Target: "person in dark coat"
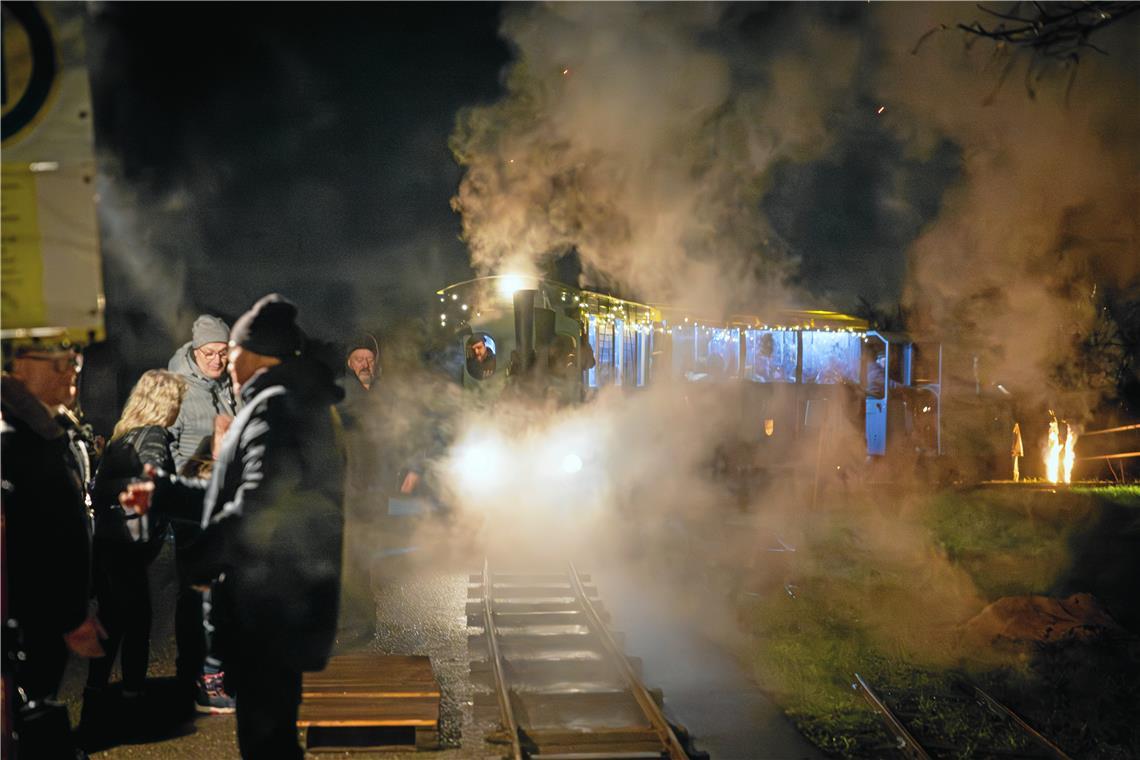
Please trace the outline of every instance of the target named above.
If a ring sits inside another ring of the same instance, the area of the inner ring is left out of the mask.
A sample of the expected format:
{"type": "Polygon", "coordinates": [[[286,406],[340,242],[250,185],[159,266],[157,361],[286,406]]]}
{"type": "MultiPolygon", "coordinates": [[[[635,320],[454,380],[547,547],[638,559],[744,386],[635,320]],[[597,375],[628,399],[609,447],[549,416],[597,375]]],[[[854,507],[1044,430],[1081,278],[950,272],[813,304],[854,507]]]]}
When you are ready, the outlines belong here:
{"type": "Polygon", "coordinates": [[[4,646],[10,657],[4,657],[5,674],[15,662],[14,682],[32,704],[55,698],[66,666],[69,650],[87,658],[101,655],[101,626],[89,609],[90,570],[89,525],[83,491],[65,432],[53,418],[58,407],[73,402],[80,356],[70,349],[37,347],[20,351],[12,358],[12,370],[0,378],[0,405],[2,409],[2,462],[5,485],[3,508],[5,534],[4,579],[9,621],[5,621],[4,646]]]}
{"type": "Polygon", "coordinates": [[[169,428],[177,416],[188,383],[181,377],[164,370],[151,370],[143,374],[129,396],[96,475],[93,491],[95,518],[94,563],[95,589],[101,620],[109,635],[105,644],[106,656],[91,660],[84,699],[99,699],[99,692],[107,686],[117,652],[122,645],[121,669],[123,697],[137,697],[141,692],[147,672],[152,611],[147,569],[160,551],[168,526],[165,520],[125,512],[118,502],[118,495],[132,479],[143,477],[145,464],[171,472],[174,468],[169,428]]]}
{"type": "Polygon", "coordinates": [[[203,531],[187,564],[197,581],[215,580],[214,621],[227,663],[227,687],[236,697],[238,746],[244,758],[302,758],[296,731],[302,672],[324,668],[336,634],[343,538],[344,453],[339,443],[339,418],[333,405],[343,396],[330,368],[306,355],[294,305],[275,293],[260,299],[235,325],[230,336],[230,371],[243,405],[225,437],[208,484],[158,473],[154,482],[132,486],[119,497],[124,504],[146,511],[152,496],[155,513],[179,514],[200,508],[203,531]]]}

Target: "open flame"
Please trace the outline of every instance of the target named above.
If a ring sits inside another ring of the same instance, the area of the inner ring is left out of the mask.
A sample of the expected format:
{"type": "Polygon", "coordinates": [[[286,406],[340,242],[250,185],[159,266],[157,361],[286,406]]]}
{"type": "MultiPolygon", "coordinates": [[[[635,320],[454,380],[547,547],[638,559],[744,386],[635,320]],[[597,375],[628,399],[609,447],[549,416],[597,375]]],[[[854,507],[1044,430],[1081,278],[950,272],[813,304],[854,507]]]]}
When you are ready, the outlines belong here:
{"type": "Polygon", "coordinates": [[[1045,453],[1046,477],[1050,483],[1070,483],[1072,470],[1075,459],[1075,445],[1077,437],[1071,426],[1066,423],[1066,433],[1064,443],[1061,443],[1060,426],[1055,418],[1050,422],[1048,440],[1045,453]]]}

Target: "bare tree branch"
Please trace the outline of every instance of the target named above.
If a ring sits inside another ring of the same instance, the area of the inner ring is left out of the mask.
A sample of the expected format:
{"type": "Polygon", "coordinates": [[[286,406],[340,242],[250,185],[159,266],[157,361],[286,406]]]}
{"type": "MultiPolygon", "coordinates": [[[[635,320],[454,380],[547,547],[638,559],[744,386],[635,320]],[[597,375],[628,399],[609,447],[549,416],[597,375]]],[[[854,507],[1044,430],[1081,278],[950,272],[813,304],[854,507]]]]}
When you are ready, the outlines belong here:
{"type": "MultiPolygon", "coordinates": [[[[1014,47],[1028,48],[1045,57],[1065,58],[1073,51],[1087,46],[1102,52],[1086,40],[1090,35],[1140,10],[1140,2],[1067,2],[1044,5],[1034,1],[1035,18],[1026,18],[1012,13],[1003,13],[978,4],[982,12],[1004,20],[1018,22],[1019,26],[1007,28],[1003,23],[989,29],[977,21],[967,24],[958,23],[957,27],[967,33],[1007,43],[1014,47]]],[[[1020,3],[1014,6],[1015,12],[1020,3]]]]}

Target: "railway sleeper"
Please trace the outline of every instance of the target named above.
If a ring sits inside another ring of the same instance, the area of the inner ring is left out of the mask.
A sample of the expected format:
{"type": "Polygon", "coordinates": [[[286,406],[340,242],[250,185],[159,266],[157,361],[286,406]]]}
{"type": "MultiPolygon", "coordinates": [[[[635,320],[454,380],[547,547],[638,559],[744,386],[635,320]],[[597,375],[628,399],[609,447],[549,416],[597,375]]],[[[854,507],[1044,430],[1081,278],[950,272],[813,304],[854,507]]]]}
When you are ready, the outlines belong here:
{"type": "MultiPolygon", "coordinates": [[[[520,660],[504,664],[512,687],[518,688],[520,684],[571,682],[600,683],[625,683],[614,671],[610,663],[600,660],[575,661],[553,660],[520,660]]],[[[479,679],[488,678],[493,683],[493,672],[488,659],[470,662],[472,677],[479,679]]],[[[627,658],[636,675],[640,678],[642,674],[642,659],[634,657],[627,658]]]]}
{"type": "MultiPolygon", "coordinates": [[[[509,627],[517,627],[525,625],[552,625],[574,623],[578,623],[586,619],[585,613],[578,609],[506,613],[495,612],[496,620],[509,627]]],[[[484,617],[481,608],[477,611],[468,613],[467,625],[471,627],[483,627],[484,617]]]]}
{"type": "Polygon", "coordinates": [[[661,738],[649,727],[617,727],[594,730],[575,730],[561,729],[521,731],[524,746],[528,748],[530,757],[538,757],[579,753],[595,757],[604,757],[620,752],[658,753],[650,756],[660,756],[662,752],[661,738]]]}
{"type": "MultiPolygon", "coordinates": [[[[495,616],[502,614],[506,615],[534,613],[580,612],[580,608],[574,596],[562,597],[523,599],[494,599],[495,616]]],[[[482,616],[482,603],[476,600],[471,600],[467,603],[465,611],[469,618],[476,615],[482,616]]],[[[591,599],[595,608],[601,616],[603,604],[600,600],[591,599]]]]}
{"type": "MultiPolygon", "coordinates": [[[[623,686],[611,686],[590,683],[581,685],[567,684],[536,685],[530,688],[522,688],[512,687],[512,696],[520,699],[548,697],[572,699],[591,699],[630,693],[623,686]]],[[[479,709],[498,708],[498,697],[491,679],[474,680],[474,685],[480,688],[473,693],[474,706],[479,709]]],[[[647,693],[657,706],[662,708],[664,698],[662,690],[658,688],[647,688],[647,693]]]]}
{"type": "MultiPolygon", "coordinates": [[[[604,649],[597,636],[592,633],[544,635],[519,634],[515,633],[498,637],[502,656],[506,661],[517,660],[582,659],[588,660],[605,659],[604,649]]],[[[487,656],[487,644],[485,635],[480,633],[468,636],[468,647],[472,660],[481,659],[487,656]]],[[[613,637],[619,647],[624,647],[625,636],[619,632],[613,632],[613,637]]]]}
{"type": "Polygon", "coordinates": [[[641,707],[629,691],[620,692],[532,694],[511,691],[511,701],[518,724],[532,731],[572,728],[595,731],[599,729],[625,728],[648,729],[650,725],[641,707]]]}
{"type": "MultiPolygon", "coordinates": [[[[568,584],[567,574],[563,572],[541,573],[507,573],[493,572],[492,576],[493,582],[497,585],[501,583],[505,584],[520,585],[568,584]]],[[[483,575],[479,573],[469,574],[469,585],[481,585],[483,581],[483,575]]],[[[580,573],[579,578],[584,583],[592,581],[589,573],[580,573]]]]}
{"type": "MultiPolygon", "coordinates": [[[[493,586],[493,593],[496,597],[509,598],[552,597],[574,595],[573,587],[567,582],[538,585],[521,585],[500,583],[496,582],[493,586]]],[[[483,584],[468,584],[468,599],[482,599],[483,584]]],[[[591,599],[596,599],[599,595],[596,587],[591,584],[583,584],[587,594],[591,599]]]]}

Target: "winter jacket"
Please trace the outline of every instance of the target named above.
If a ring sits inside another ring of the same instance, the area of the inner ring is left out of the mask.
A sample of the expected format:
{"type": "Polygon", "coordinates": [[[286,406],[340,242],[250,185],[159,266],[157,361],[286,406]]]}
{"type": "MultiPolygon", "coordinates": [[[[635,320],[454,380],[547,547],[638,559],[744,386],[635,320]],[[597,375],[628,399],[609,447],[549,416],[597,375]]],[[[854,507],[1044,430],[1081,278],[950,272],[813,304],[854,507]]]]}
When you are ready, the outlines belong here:
{"type": "Polygon", "coordinates": [[[122,543],[146,542],[157,551],[167,530],[167,521],[160,516],[135,516],[126,514],[118,502],[118,496],[132,479],[143,477],[144,465],[149,464],[164,471],[174,471],[174,464],[170,448],[171,437],[168,430],[160,426],[145,426],[132,429],[109,443],[95,477],[92,495],[95,518],[95,540],[122,543]]]}
{"type": "Polygon", "coordinates": [[[323,669],[334,641],[338,610],[343,527],[344,451],[340,444],[339,419],[333,406],[342,395],[327,368],[302,356],[256,374],[242,389],[242,408],[224,438],[209,483],[170,476],[158,479],[153,508],[175,515],[201,508],[203,534],[187,548],[187,568],[194,582],[222,578],[215,586],[214,605],[221,640],[232,641],[236,638],[295,671],[323,669]]]}
{"type": "Polygon", "coordinates": [[[66,432],[54,421],[50,412],[19,380],[4,374],[0,386],[3,424],[2,465],[5,484],[4,513],[6,541],[5,577],[10,615],[31,635],[61,635],[77,628],[87,618],[90,578],[90,541],[83,487],[77,476],[66,432]]]}
{"type": "Polygon", "coordinates": [[[205,437],[213,435],[215,416],[220,415],[234,416],[236,407],[229,375],[224,373],[218,380],[211,380],[203,374],[195,362],[192,343],[188,342],[175,352],[168,363],[168,370],[188,379],[188,387],[182,402],[178,418],[170,430],[173,439],[171,447],[176,470],[180,471],[193,456],[205,437]]]}

